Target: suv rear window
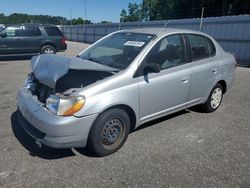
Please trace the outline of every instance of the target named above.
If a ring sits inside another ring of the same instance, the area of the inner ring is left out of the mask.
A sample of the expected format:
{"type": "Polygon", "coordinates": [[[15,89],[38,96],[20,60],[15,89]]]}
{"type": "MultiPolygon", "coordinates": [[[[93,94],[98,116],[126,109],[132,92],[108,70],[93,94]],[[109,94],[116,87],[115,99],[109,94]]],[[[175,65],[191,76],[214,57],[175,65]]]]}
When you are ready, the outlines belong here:
{"type": "Polygon", "coordinates": [[[56,27],[45,27],[46,33],[47,31],[48,36],[62,36],[62,32],[56,27]]]}

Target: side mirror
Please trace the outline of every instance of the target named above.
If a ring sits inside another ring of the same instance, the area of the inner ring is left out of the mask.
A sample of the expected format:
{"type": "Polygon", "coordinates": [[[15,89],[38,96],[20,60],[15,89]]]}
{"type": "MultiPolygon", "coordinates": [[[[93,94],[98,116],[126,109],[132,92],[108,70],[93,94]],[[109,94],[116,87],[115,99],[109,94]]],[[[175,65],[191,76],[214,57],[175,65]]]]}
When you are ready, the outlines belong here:
{"type": "Polygon", "coordinates": [[[160,68],[159,64],[154,63],[150,63],[145,66],[143,71],[144,75],[145,75],[149,73],[159,73],[160,72],[160,68]]]}
{"type": "Polygon", "coordinates": [[[0,35],[1,38],[6,38],[7,36],[8,35],[4,32],[1,32],[0,35]]]}

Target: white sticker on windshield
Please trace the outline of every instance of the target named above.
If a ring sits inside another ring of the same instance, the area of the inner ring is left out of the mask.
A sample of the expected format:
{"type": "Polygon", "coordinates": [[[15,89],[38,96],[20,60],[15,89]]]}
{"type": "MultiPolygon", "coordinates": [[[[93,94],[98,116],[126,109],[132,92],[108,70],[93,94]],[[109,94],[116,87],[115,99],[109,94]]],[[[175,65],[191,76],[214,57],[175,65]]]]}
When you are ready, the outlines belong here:
{"type": "Polygon", "coordinates": [[[145,44],[145,42],[139,41],[128,41],[123,45],[128,46],[141,47],[145,44]]]}

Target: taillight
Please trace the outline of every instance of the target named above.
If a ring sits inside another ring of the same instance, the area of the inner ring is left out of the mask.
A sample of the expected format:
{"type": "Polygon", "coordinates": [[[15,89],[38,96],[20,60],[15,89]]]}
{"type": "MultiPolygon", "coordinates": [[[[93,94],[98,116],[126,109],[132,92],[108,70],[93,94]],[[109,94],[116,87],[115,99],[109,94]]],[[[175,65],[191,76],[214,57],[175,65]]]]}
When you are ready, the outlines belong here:
{"type": "Polygon", "coordinates": [[[62,36],[61,42],[62,44],[66,44],[66,39],[63,37],[62,36]]]}

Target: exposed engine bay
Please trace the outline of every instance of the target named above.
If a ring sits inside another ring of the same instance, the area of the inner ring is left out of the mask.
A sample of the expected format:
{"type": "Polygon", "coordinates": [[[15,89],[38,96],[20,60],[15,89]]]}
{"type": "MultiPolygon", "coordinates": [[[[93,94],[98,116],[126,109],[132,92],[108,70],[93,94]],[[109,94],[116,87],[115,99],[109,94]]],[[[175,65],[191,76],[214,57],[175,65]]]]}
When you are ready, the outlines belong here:
{"type": "Polygon", "coordinates": [[[32,68],[33,72],[28,76],[26,83],[29,83],[29,88],[33,95],[37,96],[40,102],[45,103],[48,97],[53,94],[61,94],[71,89],[73,90],[78,90],[79,88],[83,88],[98,81],[114,75],[117,70],[110,67],[86,60],[83,60],[79,58],[68,58],[60,56],[50,55],[43,55],[32,58],[31,63],[32,68]]]}

